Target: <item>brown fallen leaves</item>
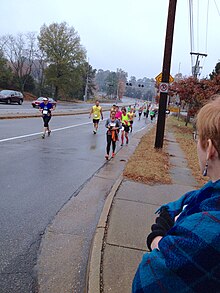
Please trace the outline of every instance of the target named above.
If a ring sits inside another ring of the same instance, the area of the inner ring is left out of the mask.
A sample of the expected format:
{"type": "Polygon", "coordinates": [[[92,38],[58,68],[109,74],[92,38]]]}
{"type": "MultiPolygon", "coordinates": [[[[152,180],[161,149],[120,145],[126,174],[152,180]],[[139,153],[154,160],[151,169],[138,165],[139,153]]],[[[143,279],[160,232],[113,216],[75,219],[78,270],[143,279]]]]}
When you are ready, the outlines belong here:
{"type": "MultiPolygon", "coordinates": [[[[154,148],[155,136],[156,128],[154,127],[151,131],[144,135],[134,153],[129,160],[124,171],[123,175],[128,179],[149,184],[171,184],[171,177],[169,173],[170,164],[169,161],[169,155],[166,151],[167,142],[165,138],[164,142],[164,146],[162,150],[157,150],[154,148]]],[[[197,155],[196,144],[193,140],[192,134],[193,130],[192,125],[188,124],[187,128],[184,122],[176,118],[171,116],[166,121],[166,131],[172,131],[174,134],[176,139],[183,151],[185,155],[188,162],[188,166],[192,171],[193,176],[200,186],[207,182],[207,179],[203,177],[199,168],[198,158],[197,155]]]]}
{"type": "Polygon", "coordinates": [[[156,132],[155,127],[150,131],[144,135],[134,153],[129,160],[124,171],[123,175],[129,179],[136,181],[145,183],[150,184],[160,183],[161,184],[171,184],[171,178],[169,174],[169,156],[166,152],[166,141],[163,150],[158,150],[154,149],[155,133],[156,132]]]}

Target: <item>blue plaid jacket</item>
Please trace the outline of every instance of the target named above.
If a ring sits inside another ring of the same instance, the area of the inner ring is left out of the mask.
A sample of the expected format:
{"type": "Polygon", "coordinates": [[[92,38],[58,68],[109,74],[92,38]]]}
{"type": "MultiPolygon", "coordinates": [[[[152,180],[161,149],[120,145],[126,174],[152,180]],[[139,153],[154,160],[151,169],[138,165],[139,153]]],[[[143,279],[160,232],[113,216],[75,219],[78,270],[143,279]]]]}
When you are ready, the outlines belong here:
{"type": "Polygon", "coordinates": [[[159,242],[159,250],[155,248],[152,252],[144,254],[133,281],[132,290],[133,293],[149,292],[150,293],[170,292],[175,293],[189,293],[193,292],[204,293],[215,293],[220,292],[220,180],[214,183],[210,181],[199,190],[191,191],[182,196],[179,200],[165,205],[173,219],[176,215],[180,214],[174,225],[159,242]]]}

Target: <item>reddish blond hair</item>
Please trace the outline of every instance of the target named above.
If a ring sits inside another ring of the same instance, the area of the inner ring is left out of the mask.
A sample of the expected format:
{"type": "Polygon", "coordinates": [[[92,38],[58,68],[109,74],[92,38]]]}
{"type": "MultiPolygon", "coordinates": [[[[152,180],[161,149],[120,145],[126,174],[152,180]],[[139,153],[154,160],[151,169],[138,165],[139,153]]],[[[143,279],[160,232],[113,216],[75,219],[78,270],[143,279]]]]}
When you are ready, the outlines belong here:
{"type": "Polygon", "coordinates": [[[215,95],[211,97],[211,101],[201,108],[197,116],[197,120],[196,125],[199,136],[200,141],[203,149],[206,149],[208,139],[212,139],[211,140],[216,149],[218,153],[219,159],[220,157],[220,95],[215,95]]]}

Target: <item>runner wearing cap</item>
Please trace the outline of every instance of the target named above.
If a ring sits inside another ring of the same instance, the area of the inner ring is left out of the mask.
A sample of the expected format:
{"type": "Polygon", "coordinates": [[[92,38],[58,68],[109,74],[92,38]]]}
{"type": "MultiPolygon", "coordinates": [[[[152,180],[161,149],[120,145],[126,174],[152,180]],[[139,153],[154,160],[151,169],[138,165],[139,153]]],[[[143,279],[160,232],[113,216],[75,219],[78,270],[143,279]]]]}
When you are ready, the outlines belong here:
{"type": "Polygon", "coordinates": [[[48,132],[48,136],[50,136],[51,132],[51,130],[49,128],[49,122],[51,118],[51,111],[54,110],[54,106],[49,101],[47,97],[43,98],[43,102],[39,105],[39,110],[42,114],[43,122],[44,120],[44,125],[42,137],[44,140],[47,130],[48,132]]]}

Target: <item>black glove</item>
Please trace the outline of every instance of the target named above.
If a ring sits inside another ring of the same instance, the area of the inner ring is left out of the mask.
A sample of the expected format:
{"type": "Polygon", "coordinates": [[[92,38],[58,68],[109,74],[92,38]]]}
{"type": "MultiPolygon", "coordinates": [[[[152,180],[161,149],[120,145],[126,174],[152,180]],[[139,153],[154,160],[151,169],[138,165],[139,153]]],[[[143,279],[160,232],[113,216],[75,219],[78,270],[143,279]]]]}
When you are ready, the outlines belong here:
{"type": "Polygon", "coordinates": [[[151,244],[154,238],[158,236],[162,236],[166,235],[167,231],[171,229],[173,227],[174,223],[174,222],[170,216],[168,211],[166,207],[162,208],[160,213],[158,217],[156,218],[155,225],[154,223],[151,227],[151,231],[153,231],[148,235],[147,240],[147,245],[150,251],[152,250],[151,248],[151,244]]]}

